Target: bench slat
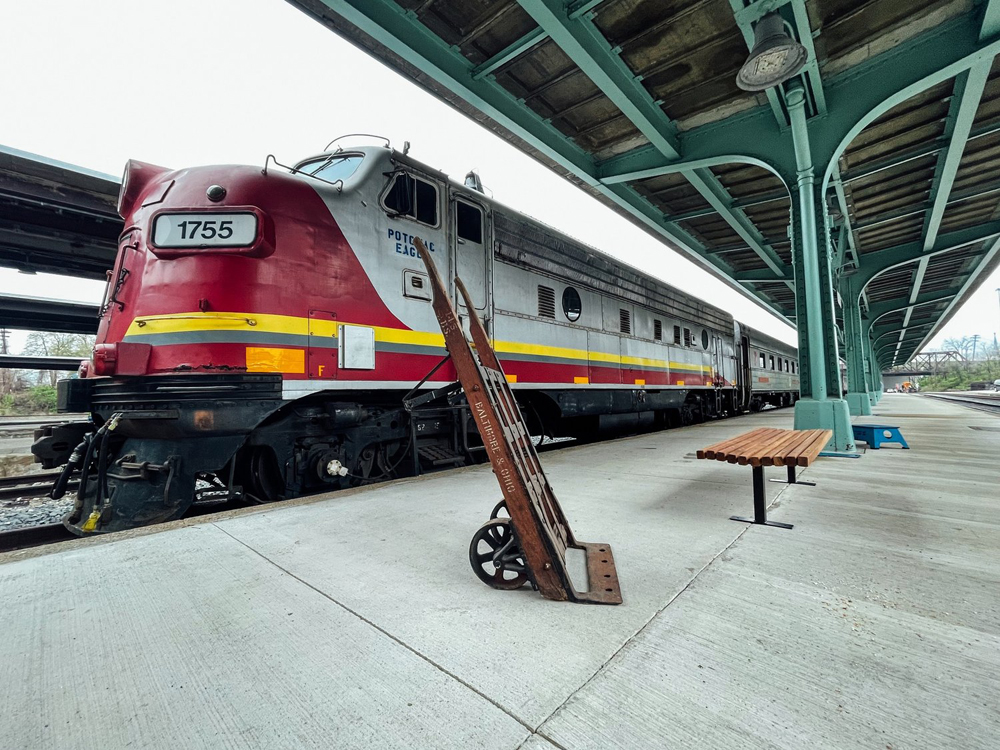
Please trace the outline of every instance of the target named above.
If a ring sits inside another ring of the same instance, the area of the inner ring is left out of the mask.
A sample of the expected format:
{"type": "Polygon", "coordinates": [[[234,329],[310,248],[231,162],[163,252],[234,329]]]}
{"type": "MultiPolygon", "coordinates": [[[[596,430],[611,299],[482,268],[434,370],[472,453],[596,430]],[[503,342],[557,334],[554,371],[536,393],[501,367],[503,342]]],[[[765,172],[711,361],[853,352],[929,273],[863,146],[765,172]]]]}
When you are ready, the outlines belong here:
{"type": "Polygon", "coordinates": [[[770,457],[771,453],[788,439],[788,431],[783,430],[778,432],[765,442],[751,447],[748,452],[747,461],[751,466],[760,466],[765,458],[770,457]]]}
{"type": "Polygon", "coordinates": [[[798,458],[798,466],[807,466],[816,460],[820,452],[822,452],[832,436],[832,431],[828,430],[823,430],[817,437],[813,444],[801,453],[798,458]]]}
{"type": "Polygon", "coordinates": [[[726,453],[728,448],[742,441],[758,434],[769,431],[772,428],[758,428],[735,438],[731,438],[711,445],[696,452],[699,459],[705,458],[710,459],[714,458],[716,453],[726,453]]]}
{"type": "Polygon", "coordinates": [[[737,439],[733,441],[732,445],[728,447],[726,453],[722,455],[717,455],[717,460],[726,460],[731,463],[735,463],[741,455],[747,452],[752,452],[753,448],[758,445],[773,438],[776,431],[770,427],[754,434],[748,434],[744,440],[737,439]]]}
{"type": "Polygon", "coordinates": [[[790,465],[807,466],[814,461],[832,436],[831,430],[789,430],[773,428],[759,428],[740,435],[714,444],[698,451],[696,455],[701,459],[712,459],[741,465],[762,466],[781,466],[790,465]]]}
{"type": "Polygon", "coordinates": [[[779,466],[794,466],[798,464],[799,456],[802,452],[806,448],[816,441],[817,437],[822,437],[826,430],[819,430],[819,436],[816,430],[802,430],[798,438],[792,446],[787,450],[783,456],[779,466]]]}
{"type": "Polygon", "coordinates": [[[715,456],[716,460],[726,460],[745,446],[752,444],[756,441],[764,439],[772,432],[772,428],[762,428],[732,439],[723,444],[721,449],[715,456]]]}
{"type": "Polygon", "coordinates": [[[762,466],[782,465],[782,461],[785,454],[790,450],[801,440],[801,436],[797,435],[795,431],[787,431],[780,442],[768,447],[766,455],[762,455],[761,462],[762,466]]]}

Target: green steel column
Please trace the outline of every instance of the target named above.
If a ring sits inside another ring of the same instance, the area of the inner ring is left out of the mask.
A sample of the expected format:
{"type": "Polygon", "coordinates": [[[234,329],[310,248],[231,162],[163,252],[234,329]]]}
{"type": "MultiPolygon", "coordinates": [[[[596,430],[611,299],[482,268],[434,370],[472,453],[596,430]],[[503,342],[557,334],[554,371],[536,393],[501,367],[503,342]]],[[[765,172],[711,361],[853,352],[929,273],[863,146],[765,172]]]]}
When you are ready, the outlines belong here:
{"type": "Polygon", "coordinates": [[[829,239],[824,227],[822,234],[825,239],[821,249],[819,220],[822,204],[816,189],[808,126],[806,120],[804,93],[800,87],[788,92],[787,101],[796,160],[798,201],[793,201],[793,265],[795,269],[799,342],[803,397],[795,404],[795,429],[829,429],[834,432],[830,447],[836,450],[853,451],[855,447],[847,402],[841,396],[829,252],[827,246],[829,239]]]}
{"type": "Polygon", "coordinates": [[[840,290],[844,308],[845,355],[847,363],[848,391],[846,398],[851,416],[872,415],[871,404],[865,374],[865,357],[864,334],[861,317],[861,296],[856,283],[852,283],[854,277],[846,277],[841,280],[840,290]]]}
{"type": "Polygon", "coordinates": [[[862,338],[864,346],[866,365],[869,377],[868,384],[868,389],[870,401],[873,407],[881,398],[883,390],[881,379],[881,371],[872,351],[871,340],[868,327],[865,326],[862,333],[862,338]]]}
{"type": "Polygon", "coordinates": [[[866,357],[870,370],[872,387],[870,393],[871,400],[873,406],[881,400],[884,391],[884,387],[882,381],[881,369],[872,349],[872,341],[871,330],[873,326],[873,320],[864,320],[862,324],[862,335],[865,347],[866,357]]]}

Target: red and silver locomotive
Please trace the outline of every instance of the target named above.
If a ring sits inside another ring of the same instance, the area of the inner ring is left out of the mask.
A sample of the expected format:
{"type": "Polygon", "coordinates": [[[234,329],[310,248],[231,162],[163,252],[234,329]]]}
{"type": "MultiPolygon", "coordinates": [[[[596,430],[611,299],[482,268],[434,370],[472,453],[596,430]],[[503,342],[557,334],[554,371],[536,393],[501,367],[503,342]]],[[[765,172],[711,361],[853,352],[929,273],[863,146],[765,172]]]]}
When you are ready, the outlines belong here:
{"type": "Polygon", "coordinates": [[[794,401],[798,393],[795,350],[734,321],[730,315],[486,197],[473,174],[462,185],[386,145],[330,150],[288,169],[222,166],[172,170],[132,161],[126,169],[118,209],[126,223],[109,281],[93,358],[83,366],[80,378],[60,381],[60,410],[91,413],[92,421],[48,429],[33,449],[47,466],[66,464],[64,478],[81,473],[78,501],[64,523],[77,533],[112,531],[179,517],[198,499],[233,496],[262,503],[478,459],[480,451],[462,394],[448,387],[455,379],[430,302],[431,289],[413,240],[420,236],[447,278],[462,277],[476,309],[455,303],[461,314],[481,317],[535,434],[593,438],[602,434],[681,424],[794,401]]]}

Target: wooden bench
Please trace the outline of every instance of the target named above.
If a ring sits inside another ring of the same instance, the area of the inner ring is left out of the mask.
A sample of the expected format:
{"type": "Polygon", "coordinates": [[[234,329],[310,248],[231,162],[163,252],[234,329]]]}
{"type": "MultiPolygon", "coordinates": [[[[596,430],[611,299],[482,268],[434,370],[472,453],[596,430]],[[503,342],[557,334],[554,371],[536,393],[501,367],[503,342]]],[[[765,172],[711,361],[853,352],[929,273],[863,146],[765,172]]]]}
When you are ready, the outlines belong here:
{"type": "Polygon", "coordinates": [[[832,431],[820,429],[808,430],[792,430],[769,428],[760,428],[697,451],[697,458],[751,466],[753,474],[754,518],[731,516],[732,520],[791,529],[794,525],[767,521],[766,514],[766,497],[764,479],[764,468],[770,466],[785,466],[787,470],[787,480],[770,480],[798,484],[814,485],[814,483],[797,481],[796,474],[797,467],[807,467],[816,459],[832,437],[832,431]]]}

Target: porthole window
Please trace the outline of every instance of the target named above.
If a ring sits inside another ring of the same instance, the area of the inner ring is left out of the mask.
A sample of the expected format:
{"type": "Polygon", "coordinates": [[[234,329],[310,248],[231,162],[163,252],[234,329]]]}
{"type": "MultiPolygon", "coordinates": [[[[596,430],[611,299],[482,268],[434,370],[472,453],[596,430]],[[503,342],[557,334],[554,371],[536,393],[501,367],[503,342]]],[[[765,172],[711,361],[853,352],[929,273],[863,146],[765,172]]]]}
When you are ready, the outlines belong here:
{"type": "Polygon", "coordinates": [[[582,305],[580,296],[576,289],[572,287],[567,287],[564,291],[562,297],[562,305],[564,313],[567,319],[572,322],[577,321],[580,317],[582,309],[582,305]]]}
{"type": "Polygon", "coordinates": [[[701,339],[703,348],[707,350],[709,347],[709,336],[707,330],[703,329],[701,339]]]}

